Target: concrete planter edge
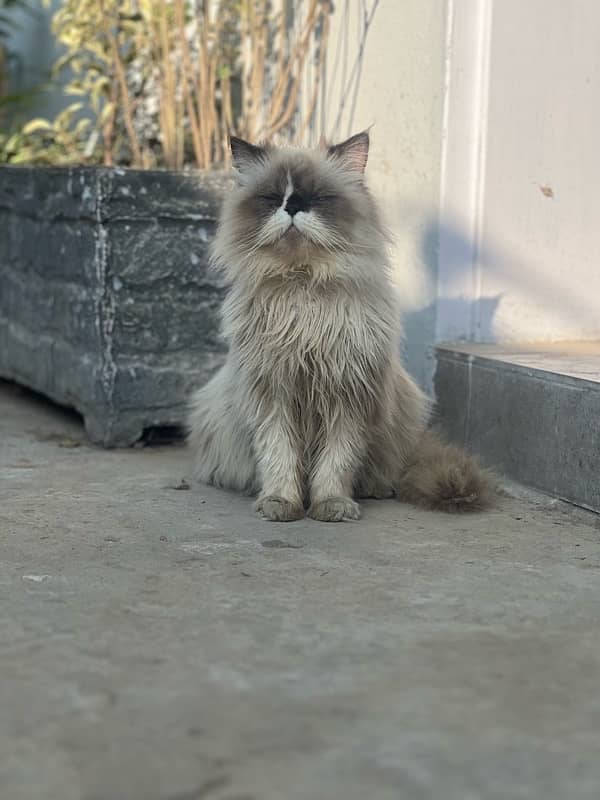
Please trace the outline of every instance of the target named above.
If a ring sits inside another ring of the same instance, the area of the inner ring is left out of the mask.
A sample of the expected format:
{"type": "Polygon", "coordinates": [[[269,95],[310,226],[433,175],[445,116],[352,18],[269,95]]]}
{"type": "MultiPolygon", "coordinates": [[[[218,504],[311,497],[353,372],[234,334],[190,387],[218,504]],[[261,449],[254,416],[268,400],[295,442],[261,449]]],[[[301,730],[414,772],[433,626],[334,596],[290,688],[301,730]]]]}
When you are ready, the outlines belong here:
{"type": "Polygon", "coordinates": [[[115,168],[0,167],[0,377],[20,383],[82,413],[91,441],[109,447],[132,445],[150,427],[183,425],[189,392],[206,381],[223,360],[226,348],[219,334],[219,311],[225,287],[208,268],[208,247],[214,234],[221,199],[231,180],[223,173],[194,173],[130,170],[115,168]]]}

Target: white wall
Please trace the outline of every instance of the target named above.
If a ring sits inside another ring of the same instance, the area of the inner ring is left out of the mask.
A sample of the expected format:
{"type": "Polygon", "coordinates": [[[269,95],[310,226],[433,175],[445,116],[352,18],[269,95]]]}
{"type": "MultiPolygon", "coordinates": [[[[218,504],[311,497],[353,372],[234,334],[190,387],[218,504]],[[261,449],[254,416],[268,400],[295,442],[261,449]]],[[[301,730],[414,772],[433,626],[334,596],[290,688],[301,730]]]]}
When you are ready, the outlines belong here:
{"type": "Polygon", "coordinates": [[[315,137],[324,132],[328,138],[338,140],[372,125],[371,150],[367,172],[369,184],[380,202],[388,224],[396,239],[394,258],[395,274],[405,313],[406,349],[409,368],[422,384],[429,388],[433,369],[432,349],[435,335],[437,268],[437,223],[440,176],[440,138],[442,114],[446,1],[442,0],[337,0],[327,57],[327,75],[318,118],[314,127],[315,137]],[[365,31],[365,19],[372,20],[365,31]]]}
{"type": "Polygon", "coordinates": [[[442,340],[462,338],[485,341],[584,339],[600,337],[600,78],[600,4],[595,0],[470,0],[453,0],[452,30],[448,45],[450,81],[445,132],[437,337],[442,340]]]}

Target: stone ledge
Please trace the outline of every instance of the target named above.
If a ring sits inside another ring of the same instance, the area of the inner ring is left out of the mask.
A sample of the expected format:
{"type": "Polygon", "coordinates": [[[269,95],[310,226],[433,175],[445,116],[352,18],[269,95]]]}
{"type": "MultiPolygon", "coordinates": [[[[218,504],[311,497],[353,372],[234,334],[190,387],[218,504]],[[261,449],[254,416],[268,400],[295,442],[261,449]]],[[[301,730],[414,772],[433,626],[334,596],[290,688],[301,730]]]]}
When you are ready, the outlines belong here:
{"type": "Polygon", "coordinates": [[[448,437],[478,454],[484,462],[515,480],[557,497],[596,511],[600,509],[600,342],[508,346],[455,344],[438,346],[435,385],[437,401],[437,421],[448,437]]]}

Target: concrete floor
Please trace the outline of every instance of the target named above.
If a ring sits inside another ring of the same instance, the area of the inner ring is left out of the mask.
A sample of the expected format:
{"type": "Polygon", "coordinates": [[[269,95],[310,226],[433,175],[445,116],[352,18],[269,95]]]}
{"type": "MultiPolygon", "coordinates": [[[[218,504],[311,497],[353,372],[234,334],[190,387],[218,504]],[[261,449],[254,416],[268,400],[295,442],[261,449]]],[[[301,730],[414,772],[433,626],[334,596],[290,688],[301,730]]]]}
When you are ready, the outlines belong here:
{"type": "Polygon", "coordinates": [[[10,386],[0,386],[0,796],[9,800],[415,800],[567,800],[600,797],[600,532],[598,518],[543,499],[502,497],[496,510],[480,516],[446,517],[390,502],[368,502],[362,522],[337,525],[303,522],[276,526],[254,517],[247,499],[204,488],[174,489],[188,473],[187,449],[177,446],[106,452],[87,445],[79,422],[10,386]]]}

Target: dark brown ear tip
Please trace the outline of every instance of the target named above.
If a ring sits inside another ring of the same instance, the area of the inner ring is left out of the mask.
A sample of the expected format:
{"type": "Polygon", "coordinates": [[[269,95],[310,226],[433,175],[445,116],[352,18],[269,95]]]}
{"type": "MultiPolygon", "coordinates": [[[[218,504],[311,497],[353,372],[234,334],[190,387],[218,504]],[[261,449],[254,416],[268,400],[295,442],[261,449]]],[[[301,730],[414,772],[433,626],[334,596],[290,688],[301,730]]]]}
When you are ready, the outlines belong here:
{"type": "Polygon", "coordinates": [[[245,165],[255,162],[264,161],[266,157],[266,151],[263,147],[252,144],[239,137],[229,134],[229,142],[230,148],[233,158],[234,166],[241,170],[245,165]]]}
{"type": "Polygon", "coordinates": [[[370,143],[370,128],[368,128],[355,134],[348,139],[346,143],[353,144],[365,144],[368,146],[370,143]]]}
{"type": "Polygon", "coordinates": [[[229,133],[228,137],[229,145],[232,150],[235,148],[240,148],[247,144],[244,140],[236,136],[229,133]]]}
{"type": "Polygon", "coordinates": [[[367,162],[369,147],[369,135],[368,130],[355,134],[341,143],[330,146],[327,151],[328,157],[332,157],[337,159],[343,163],[345,167],[354,172],[364,172],[367,162]]]}
{"type": "Polygon", "coordinates": [[[348,141],[355,144],[364,144],[368,147],[370,143],[370,136],[369,129],[360,132],[351,137],[348,141]]]}

